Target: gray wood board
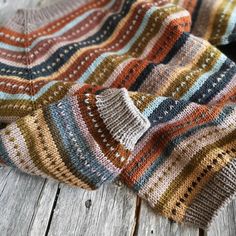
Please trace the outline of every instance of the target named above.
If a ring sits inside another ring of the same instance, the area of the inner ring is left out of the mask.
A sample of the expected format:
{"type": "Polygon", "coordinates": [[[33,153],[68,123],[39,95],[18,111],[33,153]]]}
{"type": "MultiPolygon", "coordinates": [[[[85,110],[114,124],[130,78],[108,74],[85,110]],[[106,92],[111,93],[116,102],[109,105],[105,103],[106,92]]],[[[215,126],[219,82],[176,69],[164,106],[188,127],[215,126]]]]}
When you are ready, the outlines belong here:
{"type": "MultiPolygon", "coordinates": [[[[119,182],[105,186],[98,190],[92,192],[74,188],[36,177],[29,176],[7,168],[1,168],[0,173],[0,236],[18,236],[23,235],[40,236],[44,235],[69,236],[77,235],[86,236],[98,235],[99,236],[123,236],[128,235],[147,236],[151,235],[166,236],[183,236],[187,235],[192,236],[202,235],[211,236],[236,236],[236,201],[233,201],[215,220],[213,225],[207,233],[195,228],[188,227],[171,222],[165,218],[157,215],[153,211],[150,207],[136,196],[132,191],[128,189],[119,182]]],[[[58,0],[0,0],[0,20],[14,10],[20,8],[43,6],[47,4],[51,4],[58,0]]]]}

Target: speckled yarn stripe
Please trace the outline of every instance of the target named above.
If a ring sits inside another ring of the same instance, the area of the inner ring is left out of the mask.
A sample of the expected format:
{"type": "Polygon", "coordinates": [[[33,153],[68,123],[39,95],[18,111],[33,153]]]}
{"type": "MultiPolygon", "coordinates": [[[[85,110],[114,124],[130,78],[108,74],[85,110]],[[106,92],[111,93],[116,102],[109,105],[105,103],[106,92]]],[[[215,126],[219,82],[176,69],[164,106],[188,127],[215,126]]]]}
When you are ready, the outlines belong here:
{"type": "Polygon", "coordinates": [[[188,10],[192,17],[192,21],[191,32],[195,35],[203,38],[210,41],[213,44],[219,45],[228,43],[236,40],[236,0],[171,0],[172,3],[179,5],[188,10]]]}
{"type": "Polygon", "coordinates": [[[96,95],[89,93],[82,94],[65,99],[41,109],[35,111],[29,115],[14,122],[1,131],[0,138],[1,162],[6,165],[18,168],[25,172],[55,179],[62,182],[84,188],[89,189],[93,189],[98,188],[103,182],[113,180],[121,171],[123,167],[127,162],[131,149],[132,151],[136,142],[149,127],[149,122],[134,105],[128,94],[127,90],[122,89],[110,92],[105,91],[100,95],[96,95]]]}
{"type": "Polygon", "coordinates": [[[38,9],[19,10],[10,19],[6,19],[0,28],[0,122],[10,123],[0,134],[0,161],[2,165],[10,166],[31,174],[42,176],[87,189],[95,189],[107,182],[111,182],[118,176],[141,197],[147,200],[158,213],[178,222],[182,222],[204,228],[208,227],[217,212],[234,196],[236,188],[235,184],[236,168],[235,164],[236,146],[236,65],[209,42],[216,44],[224,44],[235,40],[235,1],[226,1],[198,0],[194,1],[144,0],[63,0],[51,6],[38,9]]]}

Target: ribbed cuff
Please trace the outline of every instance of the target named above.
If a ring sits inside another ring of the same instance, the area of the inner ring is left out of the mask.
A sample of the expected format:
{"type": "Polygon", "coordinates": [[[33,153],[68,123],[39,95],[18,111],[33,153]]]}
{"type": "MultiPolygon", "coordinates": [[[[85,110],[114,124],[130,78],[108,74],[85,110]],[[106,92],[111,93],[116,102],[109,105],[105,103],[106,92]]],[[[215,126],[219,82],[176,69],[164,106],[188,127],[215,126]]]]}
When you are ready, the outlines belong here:
{"type": "Polygon", "coordinates": [[[137,141],[149,127],[149,121],[141,114],[132,101],[126,89],[110,90],[108,89],[97,95],[93,93],[89,93],[72,96],[38,110],[8,126],[0,132],[0,163],[19,169],[27,173],[47,177],[72,185],[88,189],[96,189],[106,182],[112,182],[122,170],[126,164],[132,149],[137,141]]]}
{"type": "Polygon", "coordinates": [[[185,216],[184,222],[188,224],[193,224],[201,228],[205,229],[209,227],[214,219],[228,203],[232,200],[236,193],[236,159],[234,159],[224,167],[220,172],[216,174],[213,178],[202,190],[188,209],[185,216]]]}
{"type": "Polygon", "coordinates": [[[132,150],[139,139],[147,130],[150,126],[150,123],[148,119],[142,115],[129,96],[127,89],[109,89],[96,96],[96,105],[101,117],[107,128],[110,132],[114,139],[124,145],[127,149],[132,150]]]}

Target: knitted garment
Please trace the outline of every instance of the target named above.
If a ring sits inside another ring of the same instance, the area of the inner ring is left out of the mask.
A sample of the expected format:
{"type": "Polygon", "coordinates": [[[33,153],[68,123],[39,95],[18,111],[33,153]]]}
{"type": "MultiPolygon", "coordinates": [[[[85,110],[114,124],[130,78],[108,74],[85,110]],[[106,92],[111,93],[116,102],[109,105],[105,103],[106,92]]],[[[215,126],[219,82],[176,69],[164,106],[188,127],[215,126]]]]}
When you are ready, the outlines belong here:
{"type": "Polygon", "coordinates": [[[43,109],[39,109],[27,116],[7,126],[7,128],[1,131],[0,138],[0,146],[2,162],[7,165],[18,168],[27,173],[39,175],[45,177],[51,177],[62,182],[88,189],[93,189],[97,188],[105,181],[113,180],[121,171],[124,166],[127,162],[128,157],[136,142],[149,127],[149,121],[142,116],[139,110],[135,107],[126,90],[123,89],[110,92],[105,92],[101,95],[96,95],[88,93],[81,95],[71,97],[50,105],[43,109]]]}
{"type": "Polygon", "coordinates": [[[16,168],[28,173],[51,178],[66,183],[88,189],[94,189],[106,182],[112,182],[119,174],[123,181],[141,197],[147,200],[157,212],[175,221],[195,225],[203,228],[208,226],[214,216],[225,203],[234,196],[236,188],[236,65],[207,41],[194,35],[198,35],[216,44],[223,44],[235,39],[236,20],[235,15],[236,1],[180,1],[183,7],[176,5],[178,1],[152,0],[148,1],[120,0],[85,1],[81,0],[63,0],[62,2],[40,9],[20,10],[12,17],[4,22],[0,30],[0,121],[10,124],[0,132],[0,159],[2,164],[16,168]]]}
{"type": "Polygon", "coordinates": [[[225,0],[221,1],[217,0],[184,0],[186,1],[178,0],[172,0],[171,2],[181,6],[189,11],[192,17],[192,21],[191,30],[193,34],[197,36],[205,39],[216,45],[225,44],[236,40],[236,4],[235,0],[225,0]]]}

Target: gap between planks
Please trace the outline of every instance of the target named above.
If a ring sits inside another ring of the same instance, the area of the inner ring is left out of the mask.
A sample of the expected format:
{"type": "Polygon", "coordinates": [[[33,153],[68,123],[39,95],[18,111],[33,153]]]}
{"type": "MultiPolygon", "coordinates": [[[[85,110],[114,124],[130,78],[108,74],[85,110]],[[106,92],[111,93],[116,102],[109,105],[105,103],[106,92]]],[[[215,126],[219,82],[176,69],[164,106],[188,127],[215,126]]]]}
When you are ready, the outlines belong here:
{"type": "MultiPolygon", "coordinates": [[[[192,236],[232,236],[236,235],[236,231],[235,227],[236,223],[235,214],[236,205],[235,200],[215,222],[212,228],[207,232],[197,229],[182,226],[170,222],[166,219],[157,215],[141,200],[137,197],[129,190],[119,184],[115,186],[106,186],[96,192],[89,192],[72,188],[53,182],[35,177],[31,177],[9,170],[5,170],[0,172],[0,206],[4,207],[0,214],[0,230],[3,236],[7,235],[30,235],[35,236],[62,235],[71,236],[73,232],[77,235],[89,236],[95,234],[99,236],[104,234],[111,235],[146,236],[150,235],[167,236],[178,235],[183,236],[187,235],[192,236]],[[23,228],[25,223],[28,229],[23,228]],[[68,226],[72,221],[72,227],[68,226]],[[91,227],[90,222],[94,223],[91,227]],[[114,219],[117,221],[114,225],[114,219]],[[94,204],[98,204],[99,208],[94,204]]],[[[0,6],[5,6],[5,12],[12,7],[18,8],[42,6],[58,1],[56,0],[10,0],[6,1],[2,0],[0,6]],[[6,5],[11,4],[8,9],[6,5]]]]}

